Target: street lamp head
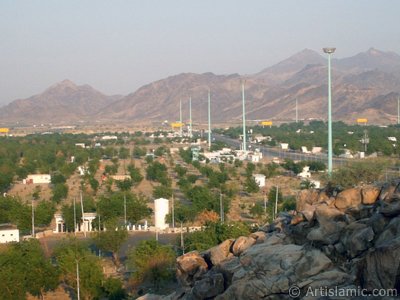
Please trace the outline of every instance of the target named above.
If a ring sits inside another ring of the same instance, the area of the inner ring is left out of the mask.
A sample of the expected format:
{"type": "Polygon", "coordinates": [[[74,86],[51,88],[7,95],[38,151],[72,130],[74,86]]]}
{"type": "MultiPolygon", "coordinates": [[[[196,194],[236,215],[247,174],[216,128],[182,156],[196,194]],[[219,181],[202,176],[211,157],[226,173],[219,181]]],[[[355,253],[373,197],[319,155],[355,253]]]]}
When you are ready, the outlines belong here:
{"type": "Polygon", "coordinates": [[[323,48],[324,53],[331,54],[335,52],[336,48],[330,47],[326,47],[328,48],[323,48]]]}

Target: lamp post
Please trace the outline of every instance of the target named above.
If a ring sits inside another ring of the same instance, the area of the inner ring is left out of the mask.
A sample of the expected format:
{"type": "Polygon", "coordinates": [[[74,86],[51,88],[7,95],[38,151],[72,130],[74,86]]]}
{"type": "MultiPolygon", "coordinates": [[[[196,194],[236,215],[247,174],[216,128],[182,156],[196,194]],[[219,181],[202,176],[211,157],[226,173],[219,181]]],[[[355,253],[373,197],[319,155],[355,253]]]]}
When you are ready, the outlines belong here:
{"type": "Polygon", "coordinates": [[[210,89],[208,89],[208,145],[209,151],[211,148],[211,102],[210,89]]]}
{"type": "Polygon", "coordinates": [[[243,150],[245,153],[247,149],[246,142],[246,129],[245,108],[245,101],[244,86],[244,82],[242,82],[242,101],[243,121],[243,150]]]}
{"type": "Polygon", "coordinates": [[[328,53],[328,175],[331,176],[332,172],[332,125],[331,98],[331,54],[335,52],[336,48],[328,47],[330,48],[323,48],[324,53],[328,53]]]}

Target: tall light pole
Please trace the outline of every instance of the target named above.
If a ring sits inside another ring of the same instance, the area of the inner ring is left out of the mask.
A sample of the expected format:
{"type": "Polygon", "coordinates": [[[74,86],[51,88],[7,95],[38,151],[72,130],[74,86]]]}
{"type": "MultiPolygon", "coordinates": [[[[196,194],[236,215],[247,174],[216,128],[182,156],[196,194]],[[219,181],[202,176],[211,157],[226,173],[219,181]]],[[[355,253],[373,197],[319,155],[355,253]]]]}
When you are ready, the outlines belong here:
{"type": "Polygon", "coordinates": [[[76,273],[77,289],[77,299],[80,300],[80,283],[79,266],[79,262],[77,258],[76,261],[76,273]]]}
{"type": "Polygon", "coordinates": [[[224,223],[224,209],[223,204],[222,193],[220,193],[220,219],[221,223],[224,223]]]}
{"type": "Polygon", "coordinates": [[[324,53],[328,53],[328,175],[331,176],[332,172],[332,122],[331,101],[331,54],[335,53],[336,48],[328,47],[330,48],[323,48],[324,53]]]}
{"type": "Polygon", "coordinates": [[[400,96],[398,97],[397,106],[397,124],[400,124],[400,96]]]}
{"type": "Polygon", "coordinates": [[[180,99],[180,137],[182,138],[183,131],[182,124],[182,102],[180,99]]]}
{"type": "Polygon", "coordinates": [[[247,150],[246,143],[246,127],[245,110],[245,103],[244,86],[244,82],[242,82],[242,101],[243,119],[243,151],[245,152],[247,150]]]}
{"type": "Polygon", "coordinates": [[[210,89],[208,89],[208,145],[209,151],[211,148],[211,102],[210,89]]]}
{"type": "Polygon", "coordinates": [[[189,137],[192,138],[192,103],[191,98],[190,96],[189,103],[189,137]]]}
{"type": "Polygon", "coordinates": [[[128,229],[126,228],[127,226],[127,215],[126,200],[126,194],[124,191],[124,221],[125,229],[128,229]]]}
{"type": "Polygon", "coordinates": [[[32,221],[32,236],[34,239],[35,235],[35,231],[34,218],[35,220],[34,211],[34,199],[32,199],[32,217],[31,215],[32,221]]]}

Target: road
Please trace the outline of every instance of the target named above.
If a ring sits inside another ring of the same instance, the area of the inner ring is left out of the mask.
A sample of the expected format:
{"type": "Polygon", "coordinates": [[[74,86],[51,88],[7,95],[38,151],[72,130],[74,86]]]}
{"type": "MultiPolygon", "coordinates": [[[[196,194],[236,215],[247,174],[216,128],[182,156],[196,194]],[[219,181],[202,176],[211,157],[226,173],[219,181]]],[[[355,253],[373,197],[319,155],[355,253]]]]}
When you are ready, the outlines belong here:
{"type": "MultiPolygon", "coordinates": [[[[258,148],[262,152],[264,157],[272,157],[270,158],[276,157],[280,159],[284,159],[286,158],[298,161],[298,160],[315,161],[319,161],[323,162],[327,164],[327,154],[323,153],[317,155],[313,154],[306,154],[298,151],[288,150],[282,150],[278,148],[264,146],[251,144],[250,146],[253,148],[258,148]]],[[[230,138],[226,136],[214,133],[213,136],[215,140],[223,142],[230,146],[237,148],[240,148],[241,142],[235,139],[230,138]]],[[[342,166],[348,162],[346,158],[333,157],[332,161],[334,166],[342,166]]]]}

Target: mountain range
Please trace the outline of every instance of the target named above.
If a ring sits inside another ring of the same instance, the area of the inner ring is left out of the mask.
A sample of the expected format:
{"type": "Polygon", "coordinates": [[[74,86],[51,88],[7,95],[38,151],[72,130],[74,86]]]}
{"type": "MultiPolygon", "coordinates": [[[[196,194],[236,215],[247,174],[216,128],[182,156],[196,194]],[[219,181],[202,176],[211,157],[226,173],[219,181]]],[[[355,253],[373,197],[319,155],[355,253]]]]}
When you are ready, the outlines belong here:
{"type": "MultiPolygon", "coordinates": [[[[194,122],[203,123],[207,122],[207,105],[208,89],[211,93],[212,121],[220,123],[238,122],[242,116],[241,83],[245,83],[246,107],[246,117],[250,120],[293,120],[295,116],[295,98],[298,103],[298,114],[300,119],[316,118],[327,119],[327,59],[313,50],[306,49],[286,59],[255,74],[245,75],[234,74],[226,75],[183,73],[150,83],[125,96],[108,96],[87,85],[78,86],[69,80],[65,80],[50,87],[40,94],[29,98],[16,100],[0,108],[0,117],[3,123],[46,123],[65,124],[79,121],[116,122],[149,122],[169,120],[174,121],[179,119],[179,104],[182,100],[183,121],[189,121],[189,96],[192,100],[192,113],[194,122]]],[[[394,123],[397,119],[397,100],[400,94],[400,56],[393,52],[385,52],[373,48],[348,58],[332,59],[332,105],[333,119],[354,122],[356,118],[368,118],[371,123],[383,124],[394,123]]]]}

